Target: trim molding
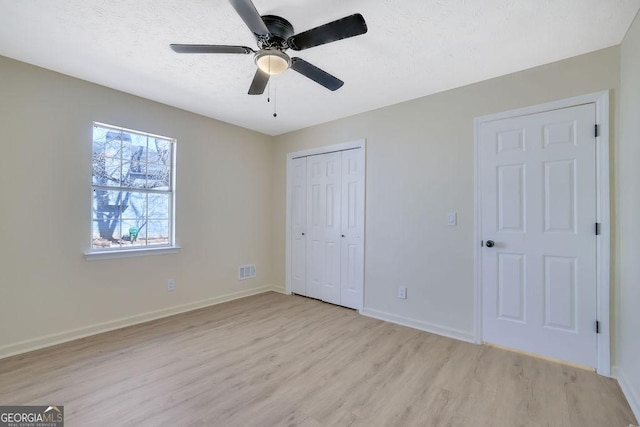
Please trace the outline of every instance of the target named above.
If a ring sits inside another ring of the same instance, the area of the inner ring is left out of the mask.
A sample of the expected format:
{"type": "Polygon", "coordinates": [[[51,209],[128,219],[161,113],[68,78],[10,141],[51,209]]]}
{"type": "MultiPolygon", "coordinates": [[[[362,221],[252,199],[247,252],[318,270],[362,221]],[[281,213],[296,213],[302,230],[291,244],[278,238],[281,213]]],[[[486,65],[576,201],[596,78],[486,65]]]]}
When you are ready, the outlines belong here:
{"type": "Polygon", "coordinates": [[[269,285],[268,288],[271,288],[266,292],[270,291],[278,293],[285,295],[291,295],[291,293],[286,291],[285,287],[274,285],[269,285]]]}
{"type": "Polygon", "coordinates": [[[103,260],[145,256],[158,255],[163,255],[179,253],[182,247],[174,246],[169,247],[136,249],[122,250],[109,250],[89,252],[85,253],[84,257],[86,261],[103,260]]]}
{"type": "Polygon", "coordinates": [[[482,343],[482,253],[480,245],[482,238],[481,223],[482,225],[481,210],[482,202],[480,185],[481,169],[479,139],[479,130],[482,123],[592,103],[595,104],[596,114],[595,120],[601,130],[596,138],[596,194],[597,200],[596,219],[601,225],[601,233],[596,239],[597,263],[596,279],[597,295],[596,319],[600,321],[600,332],[597,336],[597,362],[596,370],[600,375],[607,376],[611,375],[610,356],[610,195],[609,170],[609,139],[610,129],[609,90],[589,94],[475,118],[474,123],[474,270],[474,300],[475,304],[474,323],[474,343],[482,343]]]}
{"type": "Polygon", "coordinates": [[[123,328],[203,308],[238,299],[271,291],[281,293],[285,293],[281,286],[268,285],[262,287],[236,292],[202,300],[126,317],[66,331],[19,342],[0,347],[0,359],[6,358],[51,346],[123,328]]]}
{"type": "Polygon", "coordinates": [[[636,419],[636,423],[640,422],[640,391],[636,390],[632,387],[631,383],[627,381],[623,373],[617,365],[612,368],[612,374],[613,378],[617,379],[621,389],[626,398],[631,409],[634,414],[636,419]]]}
{"type": "Polygon", "coordinates": [[[369,317],[409,327],[427,332],[446,337],[471,343],[475,343],[474,334],[470,332],[459,330],[444,326],[396,315],[389,313],[367,308],[360,310],[360,314],[369,317]]]}

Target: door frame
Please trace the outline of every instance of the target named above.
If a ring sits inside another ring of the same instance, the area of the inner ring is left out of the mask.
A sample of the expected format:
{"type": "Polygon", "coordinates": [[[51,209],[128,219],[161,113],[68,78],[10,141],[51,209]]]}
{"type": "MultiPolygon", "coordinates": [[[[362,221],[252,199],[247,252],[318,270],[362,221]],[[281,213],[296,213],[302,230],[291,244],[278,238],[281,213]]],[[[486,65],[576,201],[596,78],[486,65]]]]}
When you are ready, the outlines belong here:
{"type": "MultiPolygon", "coordinates": [[[[287,153],[286,170],[286,228],[285,233],[286,237],[286,248],[285,261],[286,265],[285,284],[285,291],[287,295],[292,294],[291,263],[291,195],[292,159],[330,153],[355,149],[362,149],[362,159],[365,166],[363,185],[363,193],[365,196],[363,216],[366,216],[366,141],[364,138],[357,140],[293,152],[287,153]]],[[[361,292],[362,300],[357,311],[361,312],[364,306],[364,262],[363,260],[362,271],[362,277],[361,292]]],[[[364,256],[366,257],[365,249],[366,237],[366,222],[362,238],[362,248],[364,256]]]]}
{"type": "Polygon", "coordinates": [[[596,122],[598,126],[598,134],[596,142],[596,221],[600,223],[600,234],[596,238],[596,299],[596,317],[599,321],[600,331],[597,335],[597,363],[596,372],[604,376],[611,376],[610,355],[610,189],[609,166],[609,137],[610,133],[609,106],[610,90],[589,94],[507,111],[474,118],[474,264],[474,335],[476,344],[482,344],[482,252],[481,248],[482,234],[481,166],[480,145],[480,126],[486,122],[510,118],[594,103],[596,112],[596,122]]]}

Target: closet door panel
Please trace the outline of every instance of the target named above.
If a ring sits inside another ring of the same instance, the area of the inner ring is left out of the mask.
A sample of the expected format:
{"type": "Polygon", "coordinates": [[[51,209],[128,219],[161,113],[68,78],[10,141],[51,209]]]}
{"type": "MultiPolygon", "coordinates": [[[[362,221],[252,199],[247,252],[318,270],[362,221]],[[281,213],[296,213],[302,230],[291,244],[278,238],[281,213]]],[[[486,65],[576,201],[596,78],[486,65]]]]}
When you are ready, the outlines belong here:
{"type": "Polygon", "coordinates": [[[307,202],[307,173],[306,168],[307,162],[307,158],[293,159],[291,171],[292,175],[291,196],[291,274],[292,292],[301,295],[307,295],[306,286],[306,228],[307,224],[306,220],[307,202]]]}
{"type": "Polygon", "coordinates": [[[341,153],[331,153],[307,157],[307,192],[308,196],[307,209],[307,295],[314,298],[318,298],[336,304],[340,304],[341,252],[340,232],[341,226],[341,153]]]}
{"type": "Polygon", "coordinates": [[[361,149],[344,151],[342,155],[342,165],[341,184],[342,188],[341,217],[341,305],[361,310],[362,304],[364,250],[363,238],[364,234],[364,165],[364,159],[361,149]]]}
{"type": "Polygon", "coordinates": [[[325,168],[323,160],[321,156],[313,156],[307,158],[307,210],[306,215],[307,223],[306,244],[307,248],[306,255],[306,286],[307,296],[318,299],[322,299],[323,268],[321,267],[325,264],[324,249],[324,225],[326,221],[326,212],[323,206],[323,190],[324,186],[323,171],[325,168]]]}

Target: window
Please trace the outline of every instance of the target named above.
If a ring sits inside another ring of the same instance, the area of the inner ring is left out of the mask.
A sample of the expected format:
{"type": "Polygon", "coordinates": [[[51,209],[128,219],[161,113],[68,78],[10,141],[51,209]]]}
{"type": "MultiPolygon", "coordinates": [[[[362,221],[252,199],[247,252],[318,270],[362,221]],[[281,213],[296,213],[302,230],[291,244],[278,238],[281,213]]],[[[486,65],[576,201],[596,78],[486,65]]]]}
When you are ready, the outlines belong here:
{"type": "Polygon", "coordinates": [[[175,144],[174,139],[97,123],[94,123],[93,132],[92,169],[92,226],[91,253],[101,252],[163,248],[174,246],[174,225],[173,216],[175,179],[174,174],[175,144]]]}

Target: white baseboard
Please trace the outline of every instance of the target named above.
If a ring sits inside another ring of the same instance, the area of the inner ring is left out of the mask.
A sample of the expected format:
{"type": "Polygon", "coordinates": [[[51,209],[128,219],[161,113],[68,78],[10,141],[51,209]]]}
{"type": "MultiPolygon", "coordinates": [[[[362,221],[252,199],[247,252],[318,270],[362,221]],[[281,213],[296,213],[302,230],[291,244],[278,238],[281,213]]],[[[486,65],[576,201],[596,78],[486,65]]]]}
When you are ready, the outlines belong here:
{"type": "Polygon", "coordinates": [[[283,287],[270,285],[261,287],[227,294],[216,297],[171,307],[105,322],[44,336],[7,345],[0,347],[0,359],[5,358],[78,339],[126,327],[210,306],[246,297],[271,291],[285,294],[283,287]]]}
{"type": "Polygon", "coordinates": [[[274,285],[270,285],[269,288],[270,288],[269,291],[271,291],[279,293],[286,295],[290,295],[292,293],[287,293],[285,287],[274,285]]]}
{"type": "Polygon", "coordinates": [[[632,410],[636,419],[636,424],[640,423],[640,391],[636,390],[626,379],[624,374],[617,365],[612,368],[612,376],[616,378],[632,410]]]}
{"type": "Polygon", "coordinates": [[[396,315],[368,308],[364,308],[360,312],[362,315],[390,322],[435,334],[471,343],[475,343],[475,338],[473,333],[455,329],[444,326],[396,315]]]}

